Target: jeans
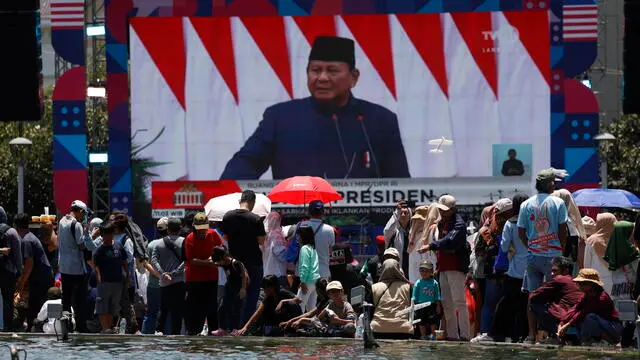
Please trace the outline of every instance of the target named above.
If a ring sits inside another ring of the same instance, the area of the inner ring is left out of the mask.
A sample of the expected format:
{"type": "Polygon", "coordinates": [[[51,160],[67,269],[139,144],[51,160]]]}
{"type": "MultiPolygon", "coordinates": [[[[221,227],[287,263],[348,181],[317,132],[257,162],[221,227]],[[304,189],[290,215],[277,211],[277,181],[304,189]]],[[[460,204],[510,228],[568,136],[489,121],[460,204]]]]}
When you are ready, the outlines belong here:
{"type": "Polygon", "coordinates": [[[219,323],[219,328],[228,331],[234,330],[240,328],[240,315],[242,312],[245,301],[238,298],[239,288],[231,288],[228,286],[224,288],[223,298],[220,304],[218,317],[219,323]]]}
{"type": "Polygon", "coordinates": [[[490,331],[493,320],[493,318],[498,302],[503,295],[502,290],[503,287],[501,283],[499,283],[500,279],[486,279],[485,287],[485,292],[483,302],[481,316],[480,333],[489,333],[490,331]]]}
{"type": "Polygon", "coordinates": [[[214,281],[198,282],[186,282],[187,292],[186,305],[187,313],[186,324],[189,335],[197,335],[201,333],[206,319],[209,329],[218,329],[218,319],[217,312],[218,308],[217,301],[217,288],[218,290],[217,280],[214,281]]]}
{"type": "MultiPolygon", "coordinates": [[[[155,334],[159,311],[160,313],[161,301],[161,288],[147,287],[147,310],[146,310],[142,326],[142,334],[155,334]]],[[[166,329],[162,329],[163,331],[166,329]]]]}
{"type": "Polygon", "coordinates": [[[527,265],[525,271],[523,283],[523,289],[531,293],[539,287],[545,282],[551,279],[551,263],[552,257],[547,257],[530,254],[527,255],[527,265]]]}
{"type": "Polygon", "coordinates": [[[489,334],[497,341],[502,341],[506,337],[510,337],[514,342],[526,337],[528,333],[527,306],[528,295],[521,290],[523,280],[507,276],[504,285],[504,294],[498,303],[493,319],[493,323],[489,334]]]}
{"type": "Polygon", "coordinates": [[[242,317],[241,324],[246,323],[254,313],[256,309],[260,293],[261,286],[261,282],[263,277],[263,266],[261,265],[257,266],[253,265],[254,266],[246,266],[247,271],[250,279],[248,286],[243,315],[242,317]]]}
{"type": "Polygon", "coordinates": [[[171,314],[171,331],[168,335],[179,335],[182,327],[183,311],[185,304],[186,283],[182,282],[178,282],[161,288],[161,307],[159,320],[159,325],[161,329],[165,329],[168,315],[171,314]]]}
{"type": "Polygon", "coordinates": [[[81,333],[87,332],[87,319],[89,315],[87,305],[88,279],[86,275],[79,275],[61,274],[62,286],[62,300],[63,310],[71,313],[71,309],[73,306],[76,326],[76,330],[81,333]]]}
{"type": "Polygon", "coordinates": [[[606,335],[615,342],[619,342],[621,338],[623,329],[622,323],[619,321],[610,321],[602,318],[594,313],[588,313],[582,323],[577,324],[578,331],[581,340],[587,339],[602,338],[603,335],[606,335]]]}

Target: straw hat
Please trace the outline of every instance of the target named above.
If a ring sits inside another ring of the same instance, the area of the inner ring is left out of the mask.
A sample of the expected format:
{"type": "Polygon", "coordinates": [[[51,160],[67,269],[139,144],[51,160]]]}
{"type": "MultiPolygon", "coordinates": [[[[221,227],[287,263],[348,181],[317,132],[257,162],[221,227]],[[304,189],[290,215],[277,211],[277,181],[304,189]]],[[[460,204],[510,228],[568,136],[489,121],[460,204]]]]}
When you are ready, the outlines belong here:
{"type": "Polygon", "coordinates": [[[575,282],[591,282],[602,287],[603,287],[604,284],[600,281],[599,273],[597,270],[589,268],[584,268],[579,271],[579,273],[577,277],[572,280],[575,282]]]}
{"type": "Polygon", "coordinates": [[[414,214],[412,217],[412,219],[419,219],[425,221],[426,221],[428,215],[429,209],[429,207],[427,206],[420,206],[415,209],[414,214]]]}

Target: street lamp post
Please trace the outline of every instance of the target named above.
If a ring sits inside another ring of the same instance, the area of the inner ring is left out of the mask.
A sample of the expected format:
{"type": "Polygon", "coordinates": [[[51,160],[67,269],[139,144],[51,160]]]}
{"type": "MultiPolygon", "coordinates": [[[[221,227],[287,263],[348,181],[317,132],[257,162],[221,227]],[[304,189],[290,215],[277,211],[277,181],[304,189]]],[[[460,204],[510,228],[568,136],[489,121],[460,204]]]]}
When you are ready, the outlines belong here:
{"type": "Polygon", "coordinates": [[[602,133],[595,136],[594,140],[598,141],[599,145],[600,153],[600,162],[601,162],[600,166],[601,188],[608,189],[608,167],[606,154],[602,151],[602,147],[605,146],[607,142],[615,140],[616,138],[615,136],[609,133],[602,133]]]}
{"type": "Polygon", "coordinates": [[[18,213],[24,213],[24,176],[25,156],[26,152],[32,143],[29,139],[23,137],[19,137],[11,140],[9,143],[12,154],[17,159],[18,163],[17,171],[18,191],[18,213]]]}

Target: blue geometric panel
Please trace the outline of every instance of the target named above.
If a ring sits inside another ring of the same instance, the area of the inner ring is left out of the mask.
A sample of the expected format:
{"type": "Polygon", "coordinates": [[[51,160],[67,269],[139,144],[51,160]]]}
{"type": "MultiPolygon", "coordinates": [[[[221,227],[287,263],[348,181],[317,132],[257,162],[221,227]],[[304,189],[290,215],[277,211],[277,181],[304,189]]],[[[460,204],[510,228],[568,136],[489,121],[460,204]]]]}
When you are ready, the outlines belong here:
{"type": "Polygon", "coordinates": [[[564,94],[551,94],[551,97],[550,95],[551,100],[550,109],[552,113],[563,113],[565,108],[564,94]]]}
{"type": "Polygon", "coordinates": [[[109,162],[112,167],[125,167],[129,166],[130,160],[130,143],[127,141],[116,141],[110,140],[108,146],[109,156],[109,162]]]}
{"type": "Polygon", "coordinates": [[[443,2],[443,0],[428,0],[425,4],[425,5],[421,7],[418,13],[439,13],[443,12],[444,7],[443,2]]]}
{"type": "Polygon", "coordinates": [[[524,7],[521,5],[523,5],[521,1],[505,0],[500,0],[500,8],[498,8],[502,11],[507,11],[520,10],[524,7]]]}
{"type": "Polygon", "coordinates": [[[114,192],[110,192],[109,197],[110,195],[110,203],[111,211],[120,211],[124,212],[128,214],[132,214],[132,205],[131,192],[118,193],[114,192]]]}
{"type": "Polygon", "coordinates": [[[107,44],[106,48],[107,58],[107,73],[122,73],[127,71],[127,67],[128,53],[126,44],[107,44]]]}
{"type": "Polygon", "coordinates": [[[130,191],[132,187],[131,178],[131,171],[129,168],[111,188],[111,191],[114,192],[122,192],[122,193],[130,191]]]}
{"type": "Polygon", "coordinates": [[[445,0],[443,4],[445,12],[470,12],[475,11],[476,8],[485,2],[485,0],[445,0]]]}
{"type": "Polygon", "coordinates": [[[560,63],[563,57],[564,48],[561,46],[552,46],[551,49],[551,64],[552,68],[561,68],[560,63]]]}
{"type": "Polygon", "coordinates": [[[54,135],[53,140],[54,162],[53,170],[79,170],[87,168],[87,152],[86,148],[87,140],[86,135],[54,135]]]}
{"type": "Polygon", "coordinates": [[[552,113],[551,116],[551,134],[555,134],[558,129],[562,126],[565,120],[565,113],[552,113]]]}
{"type": "Polygon", "coordinates": [[[51,32],[51,37],[52,45],[56,53],[65,60],[73,64],[82,66],[85,65],[85,56],[84,28],[80,29],[53,29],[51,32]]]}
{"type": "Polygon", "coordinates": [[[580,74],[590,67],[596,59],[597,53],[597,47],[596,42],[565,42],[564,47],[565,48],[563,62],[565,64],[564,69],[566,78],[572,78],[580,74]]]}
{"type": "Polygon", "coordinates": [[[498,11],[500,8],[500,0],[485,0],[485,2],[481,4],[476,7],[475,11],[479,12],[480,11],[498,11]]]}
{"type": "Polygon", "coordinates": [[[85,101],[67,101],[57,100],[53,102],[52,110],[53,128],[55,134],[82,134],[86,133],[85,114],[85,101]]]}
{"type": "Polygon", "coordinates": [[[278,11],[279,15],[284,16],[302,16],[310,14],[303,9],[292,0],[279,0],[278,5],[278,11]]]}
{"type": "Polygon", "coordinates": [[[584,148],[566,148],[564,154],[565,155],[564,168],[569,174],[569,178],[565,181],[572,182],[584,182],[588,183],[590,181],[577,181],[573,177],[596,153],[596,148],[590,147],[586,147],[584,148]]]}

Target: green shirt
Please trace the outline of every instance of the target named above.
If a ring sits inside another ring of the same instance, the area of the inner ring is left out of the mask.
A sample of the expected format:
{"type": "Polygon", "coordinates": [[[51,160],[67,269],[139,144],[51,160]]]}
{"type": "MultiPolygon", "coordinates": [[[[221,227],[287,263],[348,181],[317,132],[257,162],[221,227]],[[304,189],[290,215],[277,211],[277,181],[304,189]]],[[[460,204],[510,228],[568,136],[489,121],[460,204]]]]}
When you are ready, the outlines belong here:
{"type": "Polygon", "coordinates": [[[312,246],[308,245],[304,245],[300,251],[298,263],[298,271],[301,282],[309,284],[313,284],[320,277],[319,270],[319,264],[317,252],[312,246]]]}

